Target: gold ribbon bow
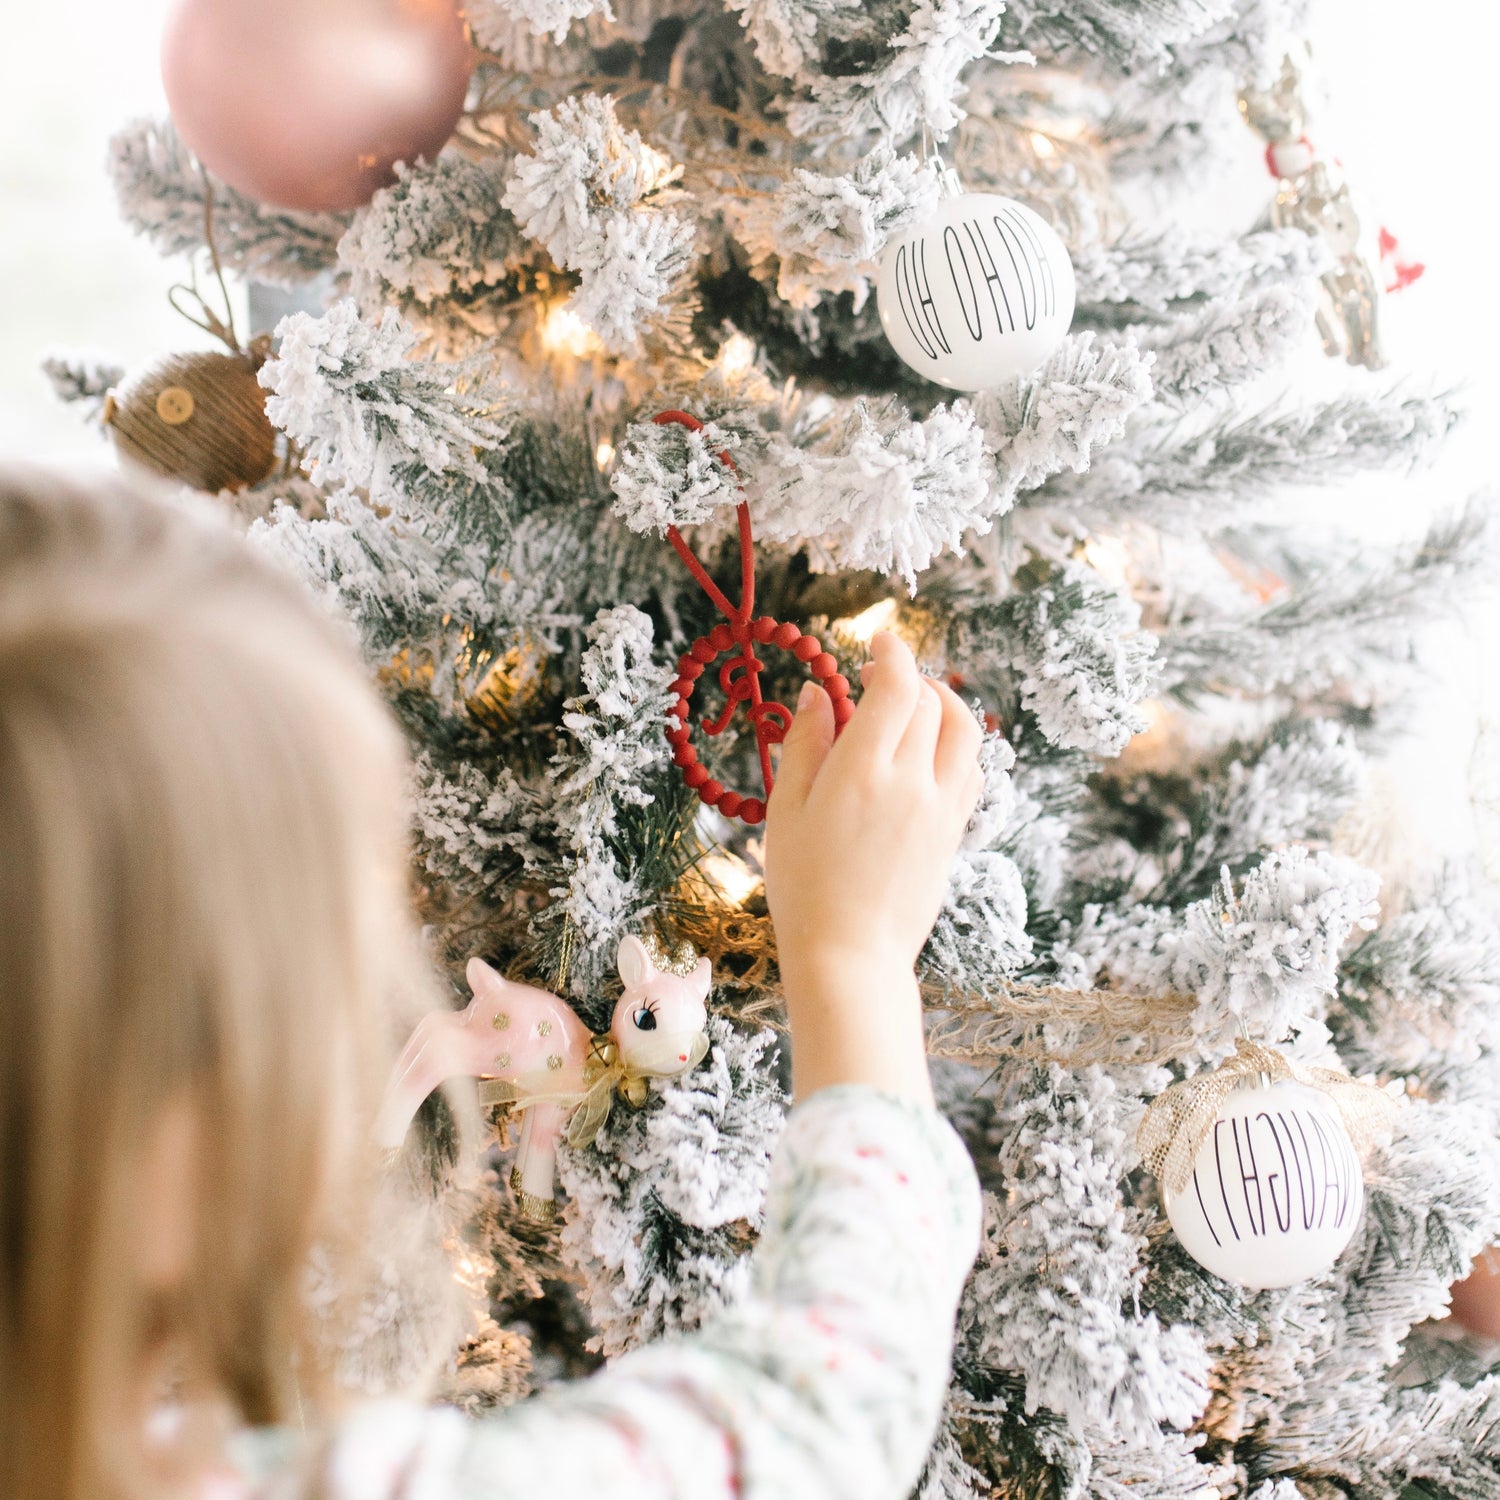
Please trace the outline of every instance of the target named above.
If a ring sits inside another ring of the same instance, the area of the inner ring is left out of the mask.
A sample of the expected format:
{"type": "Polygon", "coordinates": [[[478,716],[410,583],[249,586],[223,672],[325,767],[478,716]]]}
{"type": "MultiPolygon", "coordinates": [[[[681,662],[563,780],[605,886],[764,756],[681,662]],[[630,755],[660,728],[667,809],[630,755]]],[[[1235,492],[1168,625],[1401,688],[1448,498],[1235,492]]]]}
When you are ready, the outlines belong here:
{"type": "Polygon", "coordinates": [[[1137,1133],[1137,1147],[1144,1164],[1170,1192],[1181,1192],[1188,1186],[1199,1153],[1228,1098],[1241,1086],[1260,1077],[1275,1081],[1294,1081],[1326,1094],[1339,1111],[1355,1149],[1362,1156],[1390,1128],[1399,1102],[1382,1090],[1338,1070],[1299,1064],[1272,1047],[1239,1037],[1234,1055],[1214,1070],[1173,1084],[1148,1106],[1137,1133]]]}
{"type": "MultiPolygon", "coordinates": [[[[584,1090],[546,1090],[527,1092],[508,1080],[481,1080],[478,1090],[480,1100],[484,1105],[506,1104],[521,1111],[538,1103],[558,1103],[572,1112],[564,1138],[572,1148],[589,1146],[609,1118],[616,1092],[635,1108],[643,1106],[648,1096],[650,1075],[633,1067],[621,1058],[616,1042],[608,1033],[592,1036],[586,1061],[584,1090]]],[[[688,1061],[679,1072],[690,1072],[702,1061],[710,1046],[706,1033],[698,1032],[689,1047],[688,1061]]]]}

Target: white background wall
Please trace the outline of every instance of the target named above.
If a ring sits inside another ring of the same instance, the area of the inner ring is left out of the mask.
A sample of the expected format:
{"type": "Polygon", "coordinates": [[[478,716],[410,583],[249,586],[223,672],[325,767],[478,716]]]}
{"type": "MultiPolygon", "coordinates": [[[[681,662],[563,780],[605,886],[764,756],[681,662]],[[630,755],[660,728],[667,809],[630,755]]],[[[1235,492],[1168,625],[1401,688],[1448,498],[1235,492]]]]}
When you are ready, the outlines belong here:
{"type": "Polygon", "coordinates": [[[183,268],[165,262],[120,224],[104,166],[107,139],[124,120],[164,110],[157,69],[157,44],[168,0],[35,0],[7,7],[0,24],[0,452],[38,457],[81,457],[103,461],[106,451],[92,431],[80,431],[76,413],[56,403],[36,366],[39,353],[51,348],[99,350],[131,368],[162,354],[211,342],[167,307],[166,292],[183,268]]]}
{"type": "MultiPolygon", "coordinates": [[[[1432,507],[1490,481],[1500,423],[1500,293],[1495,196],[1500,23],[1490,5],[1474,0],[1323,0],[1313,36],[1329,99],[1314,136],[1337,152],[1376,214],[1429,269],[1424,280],[1385,305],[1385,334],[1393,366],[1469,387],[1475,416],[1435,474],[1361,487],[1349,522],[1381,538],[1410,532],[1432,507]]],[[[169,309],[165,292],[180,272],[119,224],[103,165],[107,138],[126,118],[162,110],[155,51],[168,0],[33,0],[0,18],[0,453],[107,463],[108,449],[51,395],[36,366],[45,349],[97,349],[129,367],[208,340],[169,309]]],[[[1444,848],[1470,843],[1477,827],[1500,867],[1500,814],[1470,803],[1471,784],[1490,780],[1500,800],[1500,756],[1475,741],[1482,720],[1500,715],[1494,660],[1500,651],[1500,617],[1493,612],[1439,638],[1435,658],[1444,690],[1391,764],[1390,796],[1405,805],[1419,837],[1444,848]]]]}

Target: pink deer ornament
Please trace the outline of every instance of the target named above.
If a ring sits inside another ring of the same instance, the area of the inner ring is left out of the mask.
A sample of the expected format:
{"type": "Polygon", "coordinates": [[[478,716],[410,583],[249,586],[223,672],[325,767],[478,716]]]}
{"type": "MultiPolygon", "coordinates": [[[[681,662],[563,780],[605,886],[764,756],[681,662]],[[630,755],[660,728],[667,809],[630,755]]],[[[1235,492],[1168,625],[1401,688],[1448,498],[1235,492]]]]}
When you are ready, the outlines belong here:
{"type": "Polygon", "coordinates": [[[462,1011],[434,1011],[419,1022],[395,1066],[375,1125],[376,1142],[386,1150],[399,1149],[418,1107],[435,1088],[457,1076],[482,1078],[481,1097],[487,1103],[510,1102],[524,1117],[510,1184],[525,1215],[548,1220],[555,1214],[554,1175],[556,1145],[565,1128],[570,1145],[585,1146],[605,1123],[616,1089],[634,1106],[646,1102],[648,1078],[674,1076],[694,1068],[707,1052],[706,1023],[712,966],[685,944],[669,959],[654,941],[628,936],[618,945],[617,966],[624,988],[607,1033],[594,1037],[566,1001],[547,991],[510,981],[478,957],[470,960],[465,973],[474,998],[462,1011]]]}

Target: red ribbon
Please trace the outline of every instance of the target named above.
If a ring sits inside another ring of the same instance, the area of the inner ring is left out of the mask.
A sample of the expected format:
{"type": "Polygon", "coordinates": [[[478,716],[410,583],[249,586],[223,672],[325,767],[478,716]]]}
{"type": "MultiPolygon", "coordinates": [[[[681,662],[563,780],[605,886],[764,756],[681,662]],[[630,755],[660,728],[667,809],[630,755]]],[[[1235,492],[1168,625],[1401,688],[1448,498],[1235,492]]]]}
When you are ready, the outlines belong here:
{"type": "MultiPolygon", "coordinates": [[[[741,580],[741,603],[734,607],[688,546],[676,525],[668,525],[666,537],[707,595],[725,616],[738,652],[719,669],[719,680],[726,696],[726,706],[717,720],[703,722],[703,731],[710,736],[721,734],[728,726],[739,704],[746,702],[755,733],[765,790],[768,797],[774,785],[770,748],[783,740],[793,717],[784,704],[762,700],[759,677],[764,665],[755,655],[752,627],[755,593],[753,542],[748,505],[743,499],[737,506],[741,580]],[[744,676],[734,677],[742,669],[744,676]]],[[[688,413],[672,410],[659,413],[652,420],[659,425],[676,424],[700,431],[704,425],[688,413]]],[[[737,476],[737,467],[726,450],[717,456],[737,476]]]]}

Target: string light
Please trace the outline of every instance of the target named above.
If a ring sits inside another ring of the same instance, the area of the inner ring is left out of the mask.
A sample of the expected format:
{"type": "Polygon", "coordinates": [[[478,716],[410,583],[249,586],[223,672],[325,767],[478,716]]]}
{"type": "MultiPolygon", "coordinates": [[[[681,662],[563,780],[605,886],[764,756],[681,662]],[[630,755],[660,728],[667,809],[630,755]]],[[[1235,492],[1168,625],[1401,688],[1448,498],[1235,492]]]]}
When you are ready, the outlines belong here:
{"type": "Polygon", "coordinates": [[[1056,150],[1054,143],[1050,137],[1038,131],[1032,131],[1029,138],[1033,150],[1038,157],[1045,159],[1052,157],[1056,150]]]}
{"type": "Polygon", "coordinates": [[[1182,751],[1181,726],[1165,702],[1151,697],[1138,703],[1135,710],[1146,725],[1132,737],[1121,758],[1121,764],[1129,767],[1133,772],[1168,766],[1180,757],[1182,751]]]}
{"type": "Polygon", "coordinates": [[[836,628],[843,634],[862,643],[868,643],[876,633],[889,627],[894,621],[898,612],[897,600],[886,598],[877,602],[855,616],[836,622],[836,628]]]}
{"type": "Polygon", "coordinates": [[[595,457],[597,466],[601,471],[607,470],[615,454],[615,450],[612,444],[606,439],[600,441],[596,449],[595,457]]]}
{"type": "Polygon", "coordinates": [[[589,326],[564,304],[558,302],[549,309],[540,327],[540,338],[544,348],[553,353],[565,353],[581,359],[602,348],[600,340],[589,326]]]}
{"type": "Polygon", "coordinates": [[[1124,543],[1117,538],[1105,536],[1096,536],[1090,538],[1082,547],[1083,560],[1107,581],[1117,587],[1122,587],[1127,583],[1130,560],[1130,554],[1124,543]]]}
{"type": "Polygon", "coordinates": [[[741,378],[750,372],[754,365],[756,347],[753,341],[740,332],[734,332],[720,348],[718,359],[722,373],[728,379],[733,380],[741,378]]]}
{"type": "Polygon", "coordinates": [[[699,862],[698,869],[716,889],[732,904],[740,906],[761,887],[762,880],[758,873],[737,856],[727,852],[717,852],[706,855],[699,862]]]}

